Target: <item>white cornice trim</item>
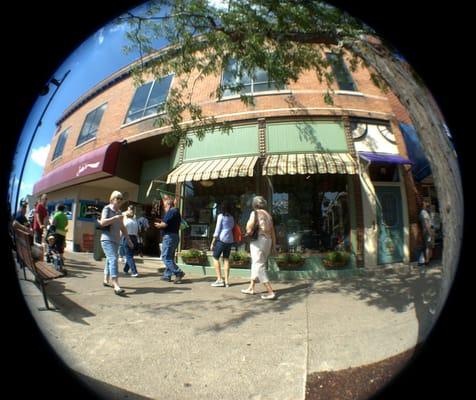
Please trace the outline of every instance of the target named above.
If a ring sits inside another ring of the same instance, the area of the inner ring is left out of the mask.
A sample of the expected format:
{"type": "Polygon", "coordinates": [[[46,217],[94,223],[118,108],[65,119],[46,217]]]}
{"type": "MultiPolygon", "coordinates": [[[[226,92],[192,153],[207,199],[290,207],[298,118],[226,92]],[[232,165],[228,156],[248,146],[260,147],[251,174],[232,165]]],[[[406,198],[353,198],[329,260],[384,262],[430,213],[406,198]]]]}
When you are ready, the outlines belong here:
{"type": "MultiPolygon", "coordinates": [[[[273,109],[257,110],[234,113],[215,115],[215,119],[226,118],[238,116],[243,116],[247,115],[251,116],[263,113],[280,113],[284,111],[288,112],[293,111],[307,111],[312,110],[331,111],[333,116],[338,116],[347,115],[350,113],[363,113],[369,116],[369,114],[381,116],[382,119],[389,120],[393,117],[394,114],[360,109],[347,109],[332,107],[309,107],[307,108],[281,108],[273,109]]],[[[147,136],[155,132],[165,133],[171,126],[167,126],[154,129],[124,138],[129,142],[134,142],[138,140],[143,136],[147,136]]],[[[180,125],[186,125],[192,123],[192,120],[181,122],[180,125]]],[[[328,116],[330,115],[312,115],[312,117],[328,116]]],[[[286,117],[297,117],[289,114],[286,117]]]]}

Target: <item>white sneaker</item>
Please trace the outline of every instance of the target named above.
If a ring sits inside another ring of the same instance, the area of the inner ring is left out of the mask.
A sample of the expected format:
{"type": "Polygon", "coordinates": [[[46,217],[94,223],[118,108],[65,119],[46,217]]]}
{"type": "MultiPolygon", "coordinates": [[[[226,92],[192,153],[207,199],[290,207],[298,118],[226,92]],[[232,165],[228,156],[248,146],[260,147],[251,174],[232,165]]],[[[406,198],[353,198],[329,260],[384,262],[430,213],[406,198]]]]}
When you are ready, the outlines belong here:
{"type": "Polygon", "coordinates": [[[261,298],[266,300],[270,300],[275,298],[276,297],[274,292],[271,294],[267,294],[261,295],[261,298]]]}
{"type": "Polygon", "coordinates": [[[139,274],[137,273],[130,275],[133,277],[139,277],[139,274]]]}
{"type": "Polygon", "coordinates": [[[224,287],[225,285],[223,280],[216,280],[215,282],[210,285],[213,287],[224,287]]]}

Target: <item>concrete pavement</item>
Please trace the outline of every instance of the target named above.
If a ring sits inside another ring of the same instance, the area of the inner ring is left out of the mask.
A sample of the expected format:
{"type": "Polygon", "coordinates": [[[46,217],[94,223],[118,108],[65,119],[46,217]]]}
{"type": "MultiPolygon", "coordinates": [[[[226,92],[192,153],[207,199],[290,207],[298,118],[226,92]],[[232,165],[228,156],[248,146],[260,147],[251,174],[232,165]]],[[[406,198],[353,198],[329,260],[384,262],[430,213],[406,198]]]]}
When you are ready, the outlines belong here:
{"type": "Polygon", "coordinates": [[[177,285],[161,281],[157,269],[161,265],[155,261],[146,261],[138,266],[141,277],[120,276],[120,284],[127,291],[124,297],[115,295],[112,289],[101,286],[104,261],[95,263],[91,254],[66,253],[68,276],[49,283],[47,289],[50,301],[60,309],[54,312],[37,311],[43,306],[41,294],[32,282],[19,280],[28,304],[42,331],[60,357],[84,380],[111,398],[196,399],[304,399],[306,378],[310,373],[348,368],[376,362],[412,348],[427,335],[435,318],[441,280],[441,266],[435,265],[423,272],[416,268],[369,272],[365,275],[320,282],[298,281],[273,283],[279,297],[273,301],[262,300],[258,295],[242,295],[239,290],[246,287],[247,281],[236,277],[229,288],[212,288],[213,277],[187,274],[183,284],[177,285]]]}

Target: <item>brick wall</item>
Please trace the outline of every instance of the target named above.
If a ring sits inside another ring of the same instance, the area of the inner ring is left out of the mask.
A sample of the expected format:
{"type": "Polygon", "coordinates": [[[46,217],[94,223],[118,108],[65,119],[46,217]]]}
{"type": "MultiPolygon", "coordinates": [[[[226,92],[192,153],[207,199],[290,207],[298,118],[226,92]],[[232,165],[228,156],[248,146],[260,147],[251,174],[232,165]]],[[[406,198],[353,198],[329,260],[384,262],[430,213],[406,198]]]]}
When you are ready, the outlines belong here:
{"type": "MultiPolygon", "coordinates": [[[[298,81],[289,85],[287,89],[293,92],[292,99],[289,93],[257,96],[255,106],[245,106],[238,98],[218,101],[210,95],[220,83],[220,76],[211,76],[197,82],[193,96],[195,102],[201,104],[205,115],[223,116],[220,120],[235,121],[272,117],[334,116],[343,115],[379,118],[388,120],[392,114],[392,107],[386,96],[371,81],[368,71],[360,68],[353,74],[358,90],[364,95],[355,95],[335,94],[334,105],[330,106],[324,103],[323,96],[327,88],[318,81],[314,71],[304,72],[298,81]]],[[[83,105],[62,122],[52,140],[50,152],[44,174],[67,162],[108,143],[127,139],[131,141],[166,132],[168,128],[156,129],[153,118],[123,126],[126,115],[135,91],[132,77],[129,77],[111,86],[83,105]],[[87,114],[104,103],[107,105],[95,139],[76,147],[77,140],[87,114]],[[68,128],[70,129],[63,153],[58,159],[51,161],[59,134],[68,128]]],[[[178,84],[178,78],[174,78],[173,84],[178,84]]],[[[184,121],[188,120],[185,114],[184,121]]]]}
{"type": "Polygon", "coordinates": [[[388,100],[397,120],[397,121],[402,122],[406,124],[412,124],[410,117],[406,109],[395,95],[393,92],[389,91],[387,94],[388,100]]]}

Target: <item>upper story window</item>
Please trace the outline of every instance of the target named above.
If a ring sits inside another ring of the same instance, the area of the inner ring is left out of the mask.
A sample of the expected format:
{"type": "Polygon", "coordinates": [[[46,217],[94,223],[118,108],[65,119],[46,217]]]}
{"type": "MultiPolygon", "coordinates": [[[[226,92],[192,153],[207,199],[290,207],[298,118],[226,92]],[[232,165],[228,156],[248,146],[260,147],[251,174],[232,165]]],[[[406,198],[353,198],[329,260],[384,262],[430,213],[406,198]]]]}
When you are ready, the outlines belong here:
{"type": "Polygon", "coordinates": [[[327,60],[331,65],[335,79],[336,79],[338,86],[340,90],[357,91],[356,86],[348,69],[344,62],[343,57],[334,53],[326,53],[327,60]]]}
{"type": "Polygon", "coordinates": [[[158,107],[166,101],[172,81],[173,75],[169,75],[164,78],[149,82],[137,88],[126,117],[125,124],[141,118],[156,114],[158,107]]]}
{"type": "Polygon", "coordinates": [[[223,93],[223,97],[241,94],[252,95],[260,92],[269,91],[273,91],[283,89],[283,86],[279,86],[273,81],[269,80],[268,73],[262,69],[255,69],[251,75],[243,71],[240,79],[240,66],[236,60],[230,60],[223,73],[222,81],[223,93]],[[233,90],[233,88],[240,84],[244,86],[241,90],[233,90]]]}
{"type": "Polygon", "coordinates": [[[66,129],[68,130],[63,131],[58,138],[55,150],[53,154],[52,160],[54,160],[62,155],[67,138],[69,133],[69,129],[66,129]]]}
{"type": "Polygon", "coordinates": [[[92,111],[87,115],[77,141],[77,146],[95,137],[101,120],[107,105],[107,102],[99,107],[92,111]]]}

